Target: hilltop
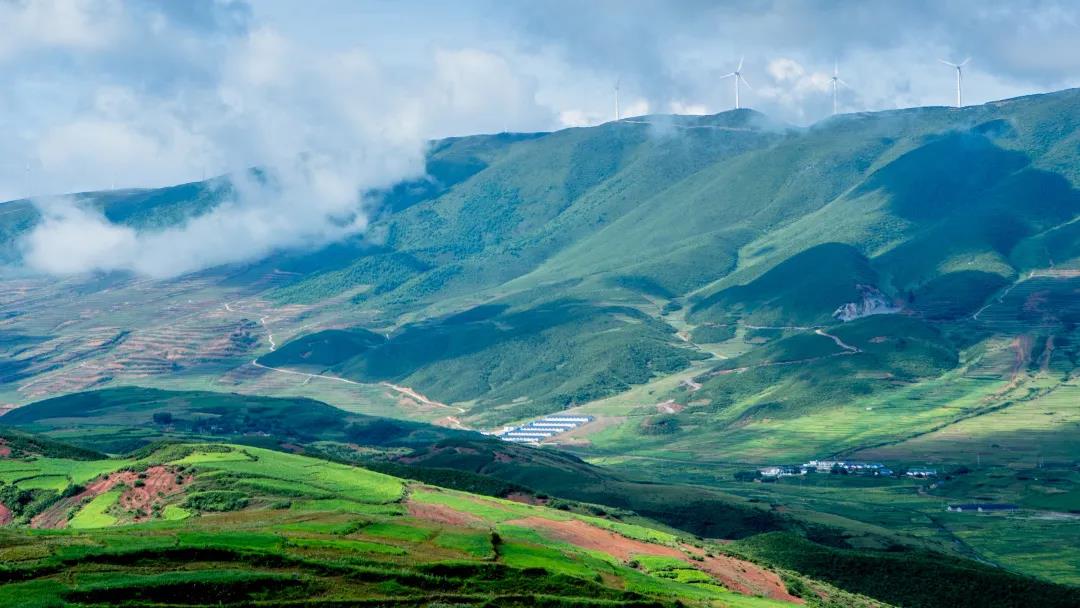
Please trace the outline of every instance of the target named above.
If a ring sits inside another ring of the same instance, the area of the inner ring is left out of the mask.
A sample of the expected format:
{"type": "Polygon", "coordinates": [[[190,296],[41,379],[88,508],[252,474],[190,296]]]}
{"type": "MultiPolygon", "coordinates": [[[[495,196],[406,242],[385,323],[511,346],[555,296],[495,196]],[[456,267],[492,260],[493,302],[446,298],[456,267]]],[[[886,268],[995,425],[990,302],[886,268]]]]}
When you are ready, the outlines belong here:
{"type": "Polygon", "coordinates": [[[46,604],[111,605],[123,602],[180,605],[218,603],[380,600],[397,606],[448,600],[463,605],[516,605],[668,606],[680,601],[695,605],[778,606],[800,601],[785,588],[798,582],[801,594],[844,593],[793,574],[784,576],[744,559],[665,531],[612,520],[446,490],[338,464],[246,446],[218,444],[175,444],[126,457],[80,463],[45,457],[30,461],[0,459],[1,496],[16,508],[3,507],[4,518],[31,528],[58,530],[45,537],[7,528],[0,535],[2,598],[46,604]],[[8,500],[16,492],[29,500],[8,500]]]}
{"type": "MultiPolygon", "coordinates": [[[[0,411],[24,428],[70,442],[91,426],[102,441],[81,446],[118,454],[166,436],[213,438],[216,425],[233,444],[343,442],[377,418],[399,420],[403,444],[417,464],[471,473],[477,488],[518,484],[541,494],[571,491],[529,467],[604,472],[604,481],[569,498],[638,511],[669,525],[679,516],[670,504],[644,505],[634,483],[695,484],[722,505],[756,505],[807,522],[842,528],[847,540],[900,538],[1046,579],[1076,583],[1080,482],[1075,434],[1080,414],[1080,157],[1080,91],[1072,90],[963,108],[924,108],[837,116],[803,129],[777,124],[748,109],[704,117],[646,117],[551,133],[479,135],[432,142],[427,178],[370,195],[382,201],[367,233],[314,251],[279,251],[260,261],[159,281],[114,274],[54,279],[19,274],[6,278],[0,306],[0,411]],[[759,467],[827,457],[882,459],[897,468],[932,464],[950,477],[928,482],[822,478],[759,483],[742,480],[759,467]],[[495,431],[561,410],[590,415],[594,422],[545,443],[574,453],[557,457],[481,442],[477,459],[455,458],[453,441],[476,442],[466,431],[495,431]],[[90,423],[20,412],[20,406],[60,396],[63,407],[90,412],[100,389],[184,391],[188,396],[141,394],[137,425],[120,395],[90,423]],[[984,500],[1021,504],[1021,513],[973,518],[943,513],[947,502],[984,500]],[[244,413],[232,418],[204,408],[221,392],[244,413]],[[185,422],[168,430],[150,418],[158,410],[185,422]],[[263,406],[281,415],[281,423],[257,414],[263,406]]],[[[111,220],[149,231],[203,214],[228,195],[227,179],[170,188],[77,195],[111,220]]],[[[2,259],[18,264],[18,240],[40,219],[30,202],[0,205],[2,259]]],[[[736,538],[747,532],[739,509],[720,522],[698,522],[736,538]]]]}
{"type": "Polygon", "coordinates": [[[979,605],[981,596],[1065,606],[1075,599],[1075,591],[971,564],[962,570],[931,555],[912,554],[891,562],[867,553],[831,550],[808,542],[792,556],[793,538],[769,535],[726,546],[674,533],[660,526],[622,521],[619,512],[578,513],[572,510],[474,495],[412,482],[351,466],[254,447],[214,443],[178,443],[147,449],[123,457],[76,461],[60,458],[0,459],[1,494],[6,527],[0,534],[0,550],[6,558],[0,569],[0,598],[51,605],[112,605],[125,602],[198,606],[206,603],[379,601],[393,605],[416,605],[441,600],[466,605],[713,606],[777,606],[807,603],[815,605],[882,606],[891,599],[908,606],[942,601],[954,606],[979,605]],[[821,559],[861,563],[869,577],[844,581],[880,599],[854,594],[798,572],[820,570],[821,559]],[[906,576],[918,577],[920,588],[886,573],[902,565],[906,576]],[[949,592],[951,578],[962,574],[974,587],[949,592]],[[53,530],[46,536],[26,528],[53,530]]]}

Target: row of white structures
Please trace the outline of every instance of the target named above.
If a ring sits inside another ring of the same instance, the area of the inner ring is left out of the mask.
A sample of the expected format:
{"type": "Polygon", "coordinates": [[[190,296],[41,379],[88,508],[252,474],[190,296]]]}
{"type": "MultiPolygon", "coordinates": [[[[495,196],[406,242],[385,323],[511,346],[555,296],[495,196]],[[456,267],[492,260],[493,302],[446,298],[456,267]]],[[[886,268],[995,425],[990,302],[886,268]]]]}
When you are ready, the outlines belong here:
{"type": "Polygon", "coordinates": [[[518,427],[506,427],[500,432],[494,434],[504,440],[519,443],[526,443],[535,444],[554,436],[574,429],[593,420],[593,416],[563,415],[552,415],[528,423],[518,427]]]}

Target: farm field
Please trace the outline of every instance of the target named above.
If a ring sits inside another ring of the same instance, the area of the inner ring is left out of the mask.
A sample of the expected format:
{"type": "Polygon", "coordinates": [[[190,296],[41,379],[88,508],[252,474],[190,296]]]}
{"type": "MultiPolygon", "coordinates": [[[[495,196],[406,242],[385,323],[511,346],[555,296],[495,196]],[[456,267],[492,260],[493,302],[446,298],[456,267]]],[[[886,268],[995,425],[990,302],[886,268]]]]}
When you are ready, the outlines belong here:
{"type": "MultiPolygon", "coordinates": [[[[741,562],[747,575],[720,568],[698,541],[637,525],[420,485],[354,467],[245,446],[175,444],[135,457],[97,461],[72,477],[87,485],[35,513],[20,514],[31,527],[58,528],[48,534],[8,527],[0,531],[0,598],[21,598],[34,606],[57,603],[106,604],[118,601],[161,601],[183,586],[187,603],[200,604],[204,598],[251,600],[382,598],[392,602],[436,595],[465,604],[498,600],[506,605],[530,605],[530,596],[551,596],[553,602],[584,602],[590,605],[667,605],[678,599],[695,604],[723,606],[781,606],[792,600],[779,576],[750,562],[741,562]],[[141,487],[157,484],[161,471],[176,477],[183,490],[169,489],[136,504],[141,487]],[[665,555],[676,563],[663,571],[636,565],[634,556],[665,555]],[[195,559],[192,565],[166,575],[178,562],[195,559]],[[56,509],[68,510],[70,518],[50,518],[56,509]],[[106,483],[123,474],[129,482],[106,483]],[[684,572],[692,574],[666,576],[659,572],[684,572]]],[[[57,470],[57,459],[40,458],[30,461],[0,459],[4,488],[22,488],[20,480],[57,470]]]]}
{"type": "MultiPolygon", "coordinates": [[[[650,524],[647,520],[623,521],[618,511],[588,510],[571,502],[559,508],[450,490],[313,458],[241,445],[173,443],[112,459],[74,460],[42,456],[0,459],[0,497],[19,491],[30,500],[16,500],[15,524],[0,529],[0,599],[36,605],[107,605],[122,602],[175,602],[177,589],[184,589],[183,606],[215,602],[345,601],[362,597],[401,604],[434,597],[463,604],[534,605],[538,597],[554,605],[668,606],[681,605],[748,607],[784,606],[828,597],[847,606],[873,606],[919,595],[911,586],[862,585],[878,600],[834,586],[829,576],[809,577],[780,564],[789,559],[761,536],[723,545],[650,524]],[[45,494],[37,487],[22,487],[23,480],[54,473],[63,463],[80,465],[64,490],[45,494]]],[[[1005,581],[980,565],[969,574],[1011,586],[1008,592],[1043,598],[1047,606],[1066,605],[1073,591],[1022,578],[1005,581]]],[[[946,567],[928,554],[926,568],[946,567]]],[[[881,557],[865,554],[868,565],[881,557]]]]}

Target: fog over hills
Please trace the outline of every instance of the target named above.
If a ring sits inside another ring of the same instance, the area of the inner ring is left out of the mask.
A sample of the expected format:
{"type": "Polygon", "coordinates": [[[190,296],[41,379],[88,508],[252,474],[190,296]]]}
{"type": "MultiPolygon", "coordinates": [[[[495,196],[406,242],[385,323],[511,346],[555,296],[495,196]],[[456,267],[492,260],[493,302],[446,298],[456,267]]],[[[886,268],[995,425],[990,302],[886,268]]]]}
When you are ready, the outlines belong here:
{"type": "Polygon", "coordinates": [[[977,0],[837,3],[817,0],[547,0],[541,3],[230,0],[0,0],[0,131],[0,535],[0,606],[318,606],[626,608],[1073,608],[1080,605],[1080,87],[1080,7],[1058,0],[977,0]]]}
{"type": "MultiPolygon", "coordinates": [[[[347,330],[309,334],[263,358],[264,364],[312,366],[364,382],[401,381],[442,401],[474,401],[473,414],[495,421],[557,410],[617,392],[660,375],[676,372],[707,355],[674,335],[680,323],[692,323],[701,332],[742,324],[762,326],[825,326],[838,323],[837,309],[889,312],[896,323],[929,323],[927,331],[969,318],[1006,287],[1036,270],[1077,266],[1076,128],[1066,117],[1077,112],[1078,92],[1066,91],[961,109],[931,108],[837,116],[808,128],[787,127],[749,109],[702,117],[652,116],[545,134],[473,136],[434,142],[427,157],[428,176],[367,195],[378,200],[376,218],[365,232],[320,250],[281,250],[250,266],[207,270],[235,284],[274,270],[286,277],[261,295],[280,305],[309,305],[335,300],[334,324],[347,330]],[[665,303],[680,321],[641,308],[665,303]],[[387,334],[387,339],[357,341],[351,332],[387,334]]],[[[81,211],[77,219],[43,216],[28,202],[7,203],[4,225],[10,264],[34,265],[57,249],[65,261],[63,235],[86,219],[150,242],[182,225],[180,234],[199,235],[197,224],[231,204],[234,180],[222,179],[158,190],[76,195],[68,203],[81,211]]],[[[146,251],[117,249],[79,260],[80,270],[109,271],[135,267],[122,257],[146,251]]],[[[186,250],[166,248],[171,258],[185,258],[186,250]]],[[[923,371],[937,374],[948,358],[923,371]]]]}

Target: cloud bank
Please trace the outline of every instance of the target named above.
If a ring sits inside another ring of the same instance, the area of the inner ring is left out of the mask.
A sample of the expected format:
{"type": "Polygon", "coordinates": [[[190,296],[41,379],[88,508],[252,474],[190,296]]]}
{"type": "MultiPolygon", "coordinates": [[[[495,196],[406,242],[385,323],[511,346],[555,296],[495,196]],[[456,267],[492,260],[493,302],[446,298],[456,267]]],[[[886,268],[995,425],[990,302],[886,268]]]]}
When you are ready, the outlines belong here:
{"type": "Polygon", "coordinates": [[[224,174],[231,179],[221,206],[172,228],[136,230],[113,224],[73,198],[36,198],[45,221],[21,244],[27,265],[51,273],[123,270],[151,276],[171,276],[219,264],[256,259],[276,249],[314,247],[364,230],[371,210],[361,193],[421,175],[426,142],[433,138],[482,132],[544,130],[596,124],[614,118],[614,83],[620,81],[623,116],[668,112],[702,114],[728,110],[733,104],[732,80],[721,80],[745,55],[743,103],[778,120],[804,125],[828,116],[832,108],[829,80],[835,62],[850,87],[840,90],[841,112],[952,103],[954,74],[936,59],[975,57],[965,75],[965,97],[970,103],[1080,85],[1080,6],[1061,0],[935,2],[928,0],[840,3],[818,0],[659,1],[549,0],[543,3],[314,0],[300,9],[292,0],[191,0],[165,3],[148,0],[0,0],[0,23],[11,24],[0,43],[0,65],[8,84],[0,90],[0,126],[6,137],[0,152],[0,200],[103,189],[164,186],[224,174]]]}
{"type": "MultiPolygon", "coordinates": [[[[228,184],[217,192],[223,203],[174,227],[138,230],[113,223],[72,197],[54,197],[34,200],[44,220],[20,243],[24,261],[32,269],[61,275],[98,271],[129,271],[152,277],[169,277],[221,264],[259,259],[277,249],[315,247],[365,230],[371,209],[362,194],[423,175],[427,139],[447,122],[469,130],[495,130],[499,122],[538,112],[528,82],[517,78],[502,57],[480,50],[437,50],[426,63],[401,70],[359,46],[330,52],[313,52],[267,27],[246,27],[229,14],[227,34],[217,17],[210,20],[212,32],[186,38],[193,61],[177,74],[188,81],[150,89],[133,86],[130,74],[115,82],[91,87],[84,106],[67,121],[48,125],[34,143],[35,161],[70,184],[66,189],[100,186],[99,175],[108,174],[111,187],[177,182],[196,171],[226,172],[228,184]],[[517,113],[495,112],[496,108],[511,108],[517,113]]],[[[123,5],[88,3],[72,27],[117,32],[112,39],[71,31],[53,45],[79,48],[79,53],[108,55],[111,45],[160,37],[165,45],[186,26],[174,15],[158,12],[134,19],[123,5]]],[[[43,10],[32,3],[23,7],[23,14],[43,10]]],[[[27,42],[24,54],[41,51],[27,42]]],[[[205,10],[221,10],[216,2],[205,10]]]]}

